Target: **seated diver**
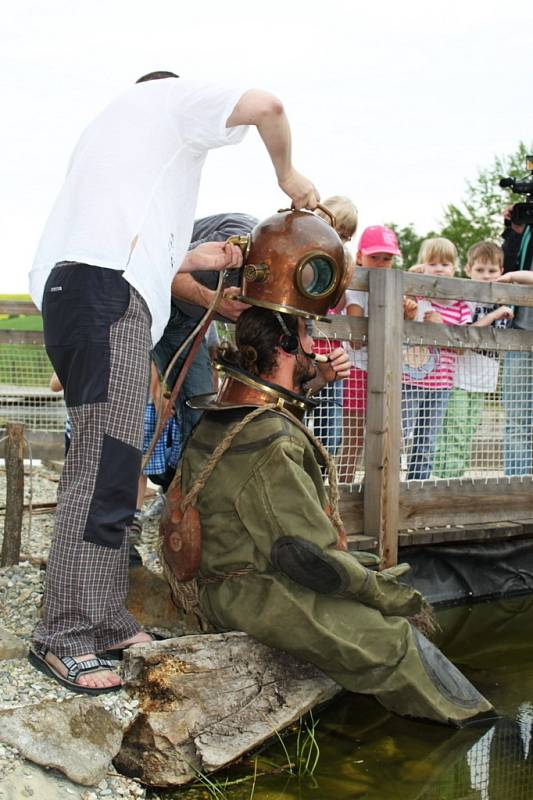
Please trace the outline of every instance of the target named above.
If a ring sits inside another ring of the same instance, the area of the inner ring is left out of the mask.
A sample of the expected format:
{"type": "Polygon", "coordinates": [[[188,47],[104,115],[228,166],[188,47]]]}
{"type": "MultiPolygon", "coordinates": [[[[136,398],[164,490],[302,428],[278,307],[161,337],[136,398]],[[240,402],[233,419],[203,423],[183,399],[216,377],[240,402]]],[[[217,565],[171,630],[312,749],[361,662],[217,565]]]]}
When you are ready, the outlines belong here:
{"type": "MultiPolygon", "coordinates": [[[[192,501],[199,516],[202,537],[197,580],[199,610],[216,630],[242,630],[261,642],[314,664],[347,690],[374,695],[387,709],[404,715],[460,725],[491,711],[492,706],[445,656],[408,620],[423,610],[424,602],[419,592],[397,580],[394,575],[368,569],[347,550],[335,498],[336,480],[333,462],[329,459],[329,494],[320,469],[329,454],[300,420],[309,404],[306,390],[318,373],[309,328],[293,302],[288,307],[278,302],[276,310],[255,306],[240,314],[236,329],[236,348],[225,347],[221,361],[226,377],[215,400],[196,400],[205,411],[184,452],[180,487],[185,506],[192,501]]],[[[245,302],[256,303],[248,294],[245,302]]]]}

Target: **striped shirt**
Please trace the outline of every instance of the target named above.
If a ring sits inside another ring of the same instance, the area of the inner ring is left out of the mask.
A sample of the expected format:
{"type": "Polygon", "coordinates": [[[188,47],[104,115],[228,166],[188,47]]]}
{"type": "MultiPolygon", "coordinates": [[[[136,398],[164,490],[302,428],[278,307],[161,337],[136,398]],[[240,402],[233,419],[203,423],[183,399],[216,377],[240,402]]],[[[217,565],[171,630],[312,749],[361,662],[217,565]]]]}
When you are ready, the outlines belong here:
{"type": "MultiPolygon", "coordinates": [[[[429,390],[436,389],[452,389],[454,385],[455,370],[457,358],[457,354],[446,348],[438,348],[438,356],[434,368],[421,380],[414,380],[404,374],[403,379],[404,384],[419,386],[429,390]]],[[[443,305],[437,300],[432,300],[431,309],[440,314],[444,325],[465,325],[470,323],[472,319],[471,305],[465,300],[453,300],[450,305],[443,305]]],[[[433,348],[427,348],[433,351],[433,348]]]]}

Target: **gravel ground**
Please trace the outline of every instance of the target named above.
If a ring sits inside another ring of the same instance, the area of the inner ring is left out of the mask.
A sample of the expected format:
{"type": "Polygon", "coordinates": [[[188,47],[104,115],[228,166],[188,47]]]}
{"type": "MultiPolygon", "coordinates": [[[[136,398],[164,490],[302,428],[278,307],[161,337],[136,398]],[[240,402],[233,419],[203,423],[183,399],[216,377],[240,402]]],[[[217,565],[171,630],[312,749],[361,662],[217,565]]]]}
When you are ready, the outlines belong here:
{"type": "MultiPolygon", "coordinates": [[[[35,511],[28,526],[28,512],[24,514],[22,537],[22,552],[30,556],[32,561],[25,561],[14,567],[0,568],[0,625],[28,643],[39,616],[45,571],[39,565],[39,560],[48,555],[54,520],[54,513],[39,513],[35,511]]],[[[73,696],[68,690],[31,667],[26,658],[0,660],[0,710],[40,703],[44,699],[64,700],[73,696]]],[[[84,790],[83,800],[99,800],[103,798],[146,798],[146,790],[134,781],[119,775],[112,767],[107,777],[96,787],[84,790]]],[[[32,468],[32,485],[33,503],[54,502],[56,498],[58,475],[55,470],[41,466],[32,468]]],[[[132,698],[124,691],[100,696],[106,708],[122,721],[131,721],[137,713],[137,700],[132,698]]],[[[146,564],[153,568],[158,566],[154,551],[158,519],[153,517],[145,522],[142,542],[139,548],[146,564]]],[[[0,791],[2,779],[23,762],[17,751],[0,743],[0,791]]],[[[0,470],[0,506],[5,503],[5,470],[0,470]]],[[[30,481],[28,473],[25,478],[26,504],[28,499],[30,481]]],[[[0,519],[0,545],[3,535],[3,519],[0,519]]]]}

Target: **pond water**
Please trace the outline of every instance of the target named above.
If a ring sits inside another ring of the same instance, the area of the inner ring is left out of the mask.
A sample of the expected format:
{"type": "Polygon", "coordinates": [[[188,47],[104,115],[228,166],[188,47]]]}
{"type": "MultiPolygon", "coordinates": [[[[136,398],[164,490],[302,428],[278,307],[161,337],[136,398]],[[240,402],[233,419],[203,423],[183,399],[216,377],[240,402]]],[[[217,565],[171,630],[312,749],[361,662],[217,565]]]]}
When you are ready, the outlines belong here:
{"type": "MultiPolygon", "coordinates": [[[[438,616],[442,629],[437,641],[444,651],[494,704],[502,718],[488,725],[457,730],[435,724],[410,721],[390,714],[371,698],[346,694],[329,707],[315,714],[317,743],[320,750],[318,765],[312,777],[289,776],[281,767],[288,761],[282,745],[278,742],[255,756],[258,778],[241,783],[233,782],[254,771],[254,758],[247,764],[218,776],[215,788],[175,791],[158,796],[183,800],[215,797],[230,800],[400,800],[533,800],[533,596],[523,598],[441,611],[438,616]]],[[[293,761],[296,757],[297,735],[286,737],[283,743],[293,761]]]]}

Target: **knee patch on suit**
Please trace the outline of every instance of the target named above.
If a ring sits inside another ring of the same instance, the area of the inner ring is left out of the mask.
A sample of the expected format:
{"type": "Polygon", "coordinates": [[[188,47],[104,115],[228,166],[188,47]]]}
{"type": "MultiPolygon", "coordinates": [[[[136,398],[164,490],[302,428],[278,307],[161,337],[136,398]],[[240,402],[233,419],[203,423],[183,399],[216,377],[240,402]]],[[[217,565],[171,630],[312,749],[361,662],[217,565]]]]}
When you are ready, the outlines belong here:
{"type": "Polygon", "coordinates": [[[326,594],[335,594],[344,592],[348,588],[349,579],[347,574],[342,567],[333,559],[329,557],[316,545],[304,539],[286,536],[277,540],[271,549],[271,562],[275,569],[281,572],[294,581],[316,592],[326,594]]]}

